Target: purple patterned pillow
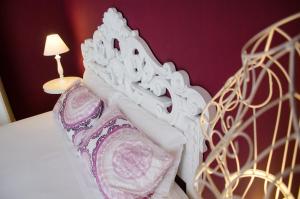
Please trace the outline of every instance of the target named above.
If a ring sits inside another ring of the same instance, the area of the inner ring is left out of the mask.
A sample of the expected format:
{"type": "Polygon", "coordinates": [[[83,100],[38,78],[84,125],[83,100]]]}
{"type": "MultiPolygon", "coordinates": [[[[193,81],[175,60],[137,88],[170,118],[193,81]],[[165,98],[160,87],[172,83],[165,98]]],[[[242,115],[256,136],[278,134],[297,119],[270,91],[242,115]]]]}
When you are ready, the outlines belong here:
{"type": "Polygon", "coordinates": [[[155,144],[129,122],[124,115],[115,109],[105,110],[102,116],[91,129],[86,130],[84,133],[85,137],[77,147],[84,159],[88,164],[100,190],[106,198],[113,199],[113,198],[124,199],[150,198],[154,191],[173,162],[173,157],[155,144]]]}
{"type": "Polygon", "coordinates": [[[56,117],[63,127],[68,133],[68,135],[72,140],[75,133],[91,128],[95,120],[99,118],[102,114],[104,107],[104,102],[87,88],[87,87],[79,82],[76,82],[74,85],[61,95],[61,96],[54,107],[53,111],[56,117]]]}

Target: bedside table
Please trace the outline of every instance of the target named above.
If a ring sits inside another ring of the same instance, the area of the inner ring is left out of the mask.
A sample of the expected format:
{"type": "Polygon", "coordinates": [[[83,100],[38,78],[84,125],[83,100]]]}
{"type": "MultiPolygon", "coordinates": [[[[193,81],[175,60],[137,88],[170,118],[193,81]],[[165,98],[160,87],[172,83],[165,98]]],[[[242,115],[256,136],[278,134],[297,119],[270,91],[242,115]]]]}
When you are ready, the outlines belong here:
{"type": "Polygon", "coordinates": [[[44,92],[51,94],[60,94],[62,93],[71,86],[74,82],[78,80],[83,80],[79,77],[62,77],[64,78],[59,78],[52,80],[49,81],[44,84],[43,87],[44,92]]]}

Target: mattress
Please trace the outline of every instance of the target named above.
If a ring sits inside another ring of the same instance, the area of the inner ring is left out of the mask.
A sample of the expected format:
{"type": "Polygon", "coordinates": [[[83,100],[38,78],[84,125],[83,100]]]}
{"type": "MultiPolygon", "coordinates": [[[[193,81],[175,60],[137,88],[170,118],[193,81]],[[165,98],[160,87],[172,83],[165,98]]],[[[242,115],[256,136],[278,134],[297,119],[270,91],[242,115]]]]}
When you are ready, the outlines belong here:
{"type": "MultiPolygon", "coordinates": [[[[7,125],[0,128],[0,199],[41,199],[65,198],[80,199],[99,199],[99,192],[95,183],[89,173],[85,165],[78,156],[71,143],[56,123],[51,112],[47,112],[42,114],[16,122],[7,125]]],[[[175,183],[169,198],[188,198],[175,183]]]]}

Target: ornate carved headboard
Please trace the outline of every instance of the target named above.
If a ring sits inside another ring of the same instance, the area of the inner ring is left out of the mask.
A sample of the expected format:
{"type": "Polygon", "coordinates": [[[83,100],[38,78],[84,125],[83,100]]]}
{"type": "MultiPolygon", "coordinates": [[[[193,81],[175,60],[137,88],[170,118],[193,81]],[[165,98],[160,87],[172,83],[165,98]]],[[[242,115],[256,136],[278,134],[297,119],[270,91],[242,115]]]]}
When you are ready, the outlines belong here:
{"type": "Polygon", "coordinates": [[[82,52],[84,60],[84,67],[92,70],[101,78],[114,88],[126,95],[139,105],[159,118],[166,121],[175,127],[181,130],[187,138],[188,142],[185,147],[178,175],[186,182],[188,195],[193,198],[197,198],[196,197],[193,187],[193,181],[196,169],[198,165],[202,160],[202,153],[205,149],[202,132],[199,127],[199,116],[210,98],[209,93],[199,86],[190,86],[189,77],[185,71],[176,71],[174,64],[169,62],[162,64],[159,63],[144,40],[139,35],[138,31],[129,29],[126,21],[116,9],[111,8],[104,14],[103,24],[95,31],[92,39],[87,39],[82,45],[82,52]]]}

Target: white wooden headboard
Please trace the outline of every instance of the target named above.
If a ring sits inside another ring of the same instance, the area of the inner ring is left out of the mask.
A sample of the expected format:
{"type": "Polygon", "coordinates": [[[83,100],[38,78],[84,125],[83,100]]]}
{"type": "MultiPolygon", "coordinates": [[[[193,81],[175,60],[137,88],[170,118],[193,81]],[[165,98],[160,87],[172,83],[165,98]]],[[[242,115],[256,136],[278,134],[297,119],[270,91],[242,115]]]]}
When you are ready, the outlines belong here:
{"type": "Polygon", "coordinates": [[[94,33],[93,39],[88,39],[81,45],[85,68],[92,70],[114,88],[120,91],[129,97],[136,103],[159,118],[165,120],[173,126],[181,130],[187,138],[188,142],[184,150],[178,174],[186,183],[187,192],[190,198],[196,198],[196,194],[193,188],[194,175],[198,165],[202,160],[202,154],[205,149],[203,137],[199,127],[199,116],[209,100],[210,96],[207,91],[198,86],[190,86],[189,77],[185,71],[176,71],[174,64],[170,62],[162,64],[159,63],[144,40],[139,36],[138,31],[130,29],[127,25],[126,19],[114,8],[110,8],[104,13],[103,22],[94,33]]]}

